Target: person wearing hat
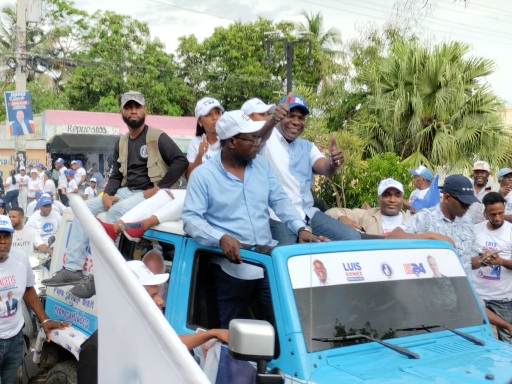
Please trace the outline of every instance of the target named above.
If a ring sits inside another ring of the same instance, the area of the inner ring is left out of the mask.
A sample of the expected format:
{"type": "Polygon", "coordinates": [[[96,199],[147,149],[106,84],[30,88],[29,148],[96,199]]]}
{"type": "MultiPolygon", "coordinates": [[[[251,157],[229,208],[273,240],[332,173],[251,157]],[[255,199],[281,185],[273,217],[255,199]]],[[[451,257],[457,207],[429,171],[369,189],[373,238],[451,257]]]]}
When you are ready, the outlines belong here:
{"type": "Polygon", "coordinates": [[[37,203],[43,194],[43,191],[36,191],[34,195],[34,200],[29,203],[25,212],[25,216],[27,219],[35,212],[37,203]]]}
{"type": "Polygon", "coordinates": [[[89,186],[86,187],[83,195],[83,199],[86,200],[91,199],[97,197],[97,193],[98,195],[96,188],[97,182],[96,178],[92,177],[89,181],[89,186]]]}
{"type": "Polygon", "coordinates": [[[48,240],[51,235],[56,235],[62,216],[58,213],[52,210],[53,201],[50,196],[43,194],[36,204],[36,210],[29,218],[25,226],[35,229],[40,235],[45,244],[48,244],[48,240]]]}
{"type": "MultiPolygon", "coordinates": [[[[476,293],[484,300],[487,308],[503,318],[507,323],[512,323],[512,300],[511,296],[512,288],[512,225],[505,220],[505,198],[497,192],[489,192],[483,197],[484,215],[488,220],[474,225],[475,244],[482,251],[478,256],[474,256],[471,261],[473,270],[471,275],[476,293]]],[[[498,333],[499,339],[508,343],[512,343],[512,334],[509,329],[498,327],[498,333]]]]}
{"type": "MultiPolygon", "coordinates": [[[[79,358],[77,364],[77,384],[98,384],[98,329],[81,345],[79,358]]],[[[144,288],[156,306],[161,310],[165,303],[159,293],[161,285],[167,282],[169,278],[169,273],[153,273],[141,260],[133,260],[126,263],[131,272],[134,274],[138,281],[144,288]]],[[[224,343],[228,343],[229,333],[228,329],[210,329],[205,331],[188,334],[177,335],[189,351],[203,344],[212,339],[216,339],[224,343]]]]}
{"type": "Polygon", "coordinates": [[[59,174],[57,187],[60,200],[65,206],[69,206],[69,201],[66,195],[67,182],[67,177],[65,173],[68,169],[64,165],[64,161],[62,158],[58,158],[54,163],[55,167],[59,174]]]}
{"type": "MultiPolygon", "coordinates": [[[[22,299],[33,311],[43,328],[48,341],[52,330],[65,328],[71,325],[67,322],[51,320],[45,312],[34,287],[35,283],[35,278],[27,255],[22,251],[12,247],[14,229],[8,216],[0,215],[0,281],[9,282],[0,293],[2,300],[6,303],[20,303],[22,299]]],[[[17,371],[23,359],[25,342],[22,329],[24,325],[23,310],[10,310],[6,317],[2,317],[2,326],[0,330],[0,342],[2,346],[2,353],[0,357],[0,383],[14,383],[17,371]]],[[[14,307],[10,304],[9,308],[14,307]]]]}
{"type": "Polygon", "coordinates": [[[5,208],[5,204],[3,199],[0,199],[0,215],[6,215],[7,213],[5,208]]]}
{"type": "Polygon", "coordinates": [[[67,179],[66,192],[65,192],[67,196],[72,193],[78,193],[78,188],[77,183],[74,176],[75,176],[75,172],[72,170],[66,170],[65,173],[67,179]]]}
{"type": "Polygon", "coordinates": [[[30,255],[36,250],[39,252],[43,252],[52,255],[53,251],[42,239],[38,231],[24,225],[25,217],[24,212],[19,206],[10,210],[8,215],[11,221],[14,231],[12,246],[15,249],[20,249],[28,255],[30,255]]]}
{"type": "Polygon", "coordinates": [[[367,234],[384,236],[409,219],[410,215],[402,211],[403,197],[404,192],[402,183],[390,178],[381,181],[377,189],[378,196],[379,208],[360,209],[333,208],[326,211],[326,214],[347,224],[367,234]]]}
{"type": "Polygon", "coordinates": [[[512,169],[506,167],[500,169],[497,175],[498,182],[500,187],[498,191],[500,195],[504,197],[505,201],[505,220],[512,223],[512,169]]]}
{"type": "Polygon", "coordinates": [[[102,187],[103,187],[104,182],[104,178],[102,174],[98,169],[98,167],[97,163],[93,163],[91,168],[88,171],[89,177],[94,178],[95,178],[97,182],[97,186],[102,187]]]}
{"type": "MultiPolygon", "coordinates": [[[[38,171],[34,168],[30,170],[30,178],[28,181],[28,190],[27,195],[28,199],[28,203],[32,202],[35,198],[35,193],[38,191],[43,190],[43,183],[39,177],[38,172],[38,171]]],[[[24,211],[26,211],[26,207],[25,206],[24,211]]]]}
{"type": "Polygon", "coordinates": [[[28,202],[28,187],[29,177],[26,172],[26,168],[24,166],[20,166],[22,167],[19,167],[19,172],[16,176],[19,180],[18,186],[19,190],[18,201],[18,206],[22,207],[25,210],[27,206],[28,202]]]}
{"type": "MultiPolygon", "coordinates": [[[[84,202],[94,216],[106,211],[106,222],[114,223],[133,207],[145,201],[155,195],[161,189],[168,189],[177,182],[188,166],[187,158],[173,140],[163,131],[155,128],[151,128],[145,123],[147,114],[145,96],[136,91],[130,91],[122,94],[120,114],[128,129],[127,133],[121,137],[115,145],[113,153],[113,168],[103,195],[84,202]]],[[[70,231],[65,263],[62,269],[54,274],[51,278],[43,280],[42,283],[49,286],[59,286],[79,283],[84,277],[82,271],[87,255],[88,238],[83,229],[79,220],[75,220],[70,231]]],[[[89,279],[83,283],[88,283],[93,293],[94,288],[89,279]]]]}
{"type": "Polygon", "coordinates": [[[276,107],[275,104],[265,104],[261,99],[257,98],[253,98],[248,100],[242,105],[241,110],[249,116],[252,120],[257,121],[264,120],[268,120],[270,112],[276,107]]]}
{"type": "Polygon", "coordinates": [[[44,164],[40,163],[38,163],[35,168],[37,169],[38,177],[39,177],[42,182],[43,180],[44,173],[46,169],[46,168],[44,164]]]}
{"type": "Polygon", "coordinates": [[[216,123],[224,111],[224,109],[218,100],[210,97],[205,97],[196,102],[195,113],[195,117],[197,120],[195,137],[190,141],[187,154],[187,158],[189,162],[185,175],[187,179],[192,171],[198,166],[208,159],[218,153],[220,149],[220,145],[215,128],[216,123]]]}
{"type": "Polygon", "coordinates": [[[442,201],[435,207],[419,211],[403,224],[388,234],[388,238],[429,239],[449,241],[458,252],[461,262],[467,273],[471,271],[471,258],[478,254],[474,241],[472,216],[466,213],[472,203],[479,202],[475,195],[471,181],[466,177],[460,174],[454,174],[446,178],[442,190],[442,201]]]}
{"type": "Polygon", "coordinates": [[[404,207],[410,211],[410,212],[414,213],[417,211],[412,206],[413,202],[418,199],[423,199],[428,191],[432,180],[434,176],[431,170],[424,165],[420,165],[418,168],[409,170],[409,172],[413,177],[413,184],[415,188],[411,193],[408,200],[404,200],[404,207]]]}
{"type": "Polygon", "coordinates": [[[490,167],[488,163],[484,161],[476,161],[473,166],[473,186],[475,195],[481,204],[482,200],[486,193],[493,191],[498,191],[498,189],[489,179],[490,171],[490,167]]]}
{"type": "MultiPolygon", "coordinates": [[[[289,112],[285,118],[278,123],[261,149],[261,154],[269,160],[281,183],[300,216],[311,226],[313,232],[327,237],[332,240],[353,240],[362,238],[360,233],[353,228],[327,215],[315,207],[311,189],[314,179],[314,174],[329,176],[333,175],[343,163],[343,155],[336,143],[336,135],[332,135],[329,147],[329,157],[324,156],[313,142],[300,138],[305,128],[307,116],[309,112],[306,102],[302,97],[296,94],[290,94],[281,100],[281,104],[287,105],[289,112]]],[[[290,230],[271,213],[271,222],[272,236],[280,245],[284,245],[296,243],[296,234],[290,230]]]]}
{"type": "Polygon", "coordinates": [[[235,110],[223,114],[216,124],[216,128],[221,147],[220,153],[193,171],[188,184],[182,216],[184,231],[203,245],[220,247],[227,258],[213,256],[212,264],[219,310],[221,328],[227,328],[231,319],[244,316],[247,302],[254,296],[266,309],[269,322],[273,320],[271,305],[264,297],[269,294],[268,281],[261,268],[243,263],[240,254],[241,244],[271,246],[277,245],[270,232],[268,206],[273,209],[290,231],[302,242],[329,240],[314,235],[297,212],[281,186],[268,161],[258,154],[261,142],[260,130],[266,122],[262,121],[255,122],[240,110],[235,110]]]}
{"type": "Polygon", "coordinates": [[[43,179],[43,186],[42,191],[48,193],[55,194],[56,187],[52,176],[52,172],[48,170],[44,172],[43,179]]]}
{"type": "Polygon", "coordinates": [[[72,168],[74,172],[74,176],[78,189],[82,188],[82,190],[85,186],[86,175],[86,171],[83,167],[82,161],[80,160],[74,160],[74,165],[72,162],[72,168]]]}

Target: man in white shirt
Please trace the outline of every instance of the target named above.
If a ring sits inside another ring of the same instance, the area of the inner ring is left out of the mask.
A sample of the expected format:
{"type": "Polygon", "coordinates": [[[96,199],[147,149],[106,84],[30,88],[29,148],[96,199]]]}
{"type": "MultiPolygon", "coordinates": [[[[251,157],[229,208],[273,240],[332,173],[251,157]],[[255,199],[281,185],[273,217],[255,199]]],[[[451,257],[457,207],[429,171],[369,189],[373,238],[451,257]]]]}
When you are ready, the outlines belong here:
{"type": "Polygon", "coordinates": [[[75,174],[73,170],[69,170],[65,172],[65,174],[67,178],[66,195],[68,195],[72,193],[78,193],[78,187],[76,181],[74,177],[75,174]]]}
{"type": "MultiPolygon", "coordinates": [[[[473,284],[477,293],[485,302],[486,307],[509,323],[512,323],[512,224],[504,220],[504,213],[506,200],[498,192],[489,192],[483,197],[484,213],[487,221],[476,224],[474,228],[475,244],[483,253],[471,259],[473,284]]],[[[501,340],[508,342],[512,342],[512,336],[508,330],[498,327],[498,335],[501,340]]]]}
{"type": "Polygon", "coordinates": [[[79,189],[81,188],[83,189],[85,185],[86,175],[86,171],[83,167],[82,162],[81,160],[73,160],[71,164],[71,168],[73,169],[74,173],[74,178],[79,189]]]}
{"type": "Polygon", "coordinates": [[[56,188],[55,183],[52,177],[52,172],[50,171],[46,171],[44,172],[43,181],[44,181],[43,186],[43,192],[53,194],[51,195],[55,194],[55,190],[56,188]]]}
{"type": "Polygon", "coordinates": [[[94,177],[90,179],[90,185],[87,187],[86,188],[84,192],[83,199],[86,200],[94,198],[97,196],[96,184],[97,180],[94,177]]]}
{"type": "Polygon", "coordinates": [[[30,227],[24,226],[24,215],[23,211],[19,206],[10,210],[8,214],[12,224],[14,231],[12,246],[12,248],[24,251],[27,255],[31,255],[36,250],[39,252],[44,252],[52,255],[52,249],[48,247],[42,239],[38,231],[30,227]]]}
{"type": "Polygon", "coordinates": [[[473,183],[474,193],[478,200],[482,202],[483,197],[488,193],[492,191],[498,191],[498,188],[489,180],[490,172],[490,167],[488,163],[484,161],[475,161],[473,168],[473,183]]]}
{"type": "Polygon", "coordinates": [[[67,178],[64,172],[68,170],[67,169],[64,165],[64,161],[62,158],[58,158],[55,162],[55,167],[59,174],[58,183],[57,187],[59,195],[61,202],[66,206],[70,205],[68,199],[66,195],[67,182],[67,178]]]}
{"type": "Polygon", "coordinates": [[[505,206],[505,220],[512,223],[512,169],[508,168],[501,168],[498,173],[497,177],[500,187],[498,192],[504,197],[506,201],[505,206]]]}
{"type": "Polygon", "coordinates": [[[406,221],[411,216],[407,213],[402,212],[403,194],[404,192],[402,183],[390,178],[381,181],[377,189],[378,194],[379,208],[361,209],[355,209],[333,208],[326,211],[326,214],[355,228],[368,234],[374,235],[385,236],[406,221]]]}
{"type": "Polygon", "coordinates": [[[404,200],[404,207],[410,211],[408,212],[415,213],[416,209],[411,206],[413,202],[418,199],[423,199],[428,191],[433,178],[433,174],[430,169],[422,165],[417,168],[409,171],[413,177],[413,184],[415,188],[411,193],[408,200],[404,200]]]}
{"type": "Polygon", "coordinates": [[[19,169],[19,174],[15,176],[18,178],[19,182],[18,186],[19,188],[18,202],[18,206],[25,210],[27,206],[28,202],[27,200],[28,196],[28,185],[29,177],[26,173],[26,169],[23,165],[19,169]]]}
{"type": "Polygon", "coordinates": [[[36,165],[36,169],[38,174],[39,179],[42,181],[43,181],[43,176],[45,172],[46,168],[44,164],[40,163],[36,165]]]}
{"type": "Polygon", "coordinates": [[[42,196],[36,205],[37,209],[27,222],[26,226],[34,229],[39,232],[43,241],[48,245],[48,240],[51,235],[55,235],[57,233],[61,219],[61,215],[51,209],[53,202],[51,198],[47,196],[42,196]]]}

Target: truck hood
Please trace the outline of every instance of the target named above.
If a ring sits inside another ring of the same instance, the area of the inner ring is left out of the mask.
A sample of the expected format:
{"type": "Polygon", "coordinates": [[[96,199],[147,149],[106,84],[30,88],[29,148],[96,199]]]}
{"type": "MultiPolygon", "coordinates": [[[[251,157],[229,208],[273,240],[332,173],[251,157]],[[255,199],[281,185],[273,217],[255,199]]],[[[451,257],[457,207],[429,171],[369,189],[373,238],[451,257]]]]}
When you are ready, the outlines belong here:
{"type": "Polygon", "coordinates": [[[404,383],[408,382],[421,383],[478,383],[492,381],[496,383],[506,383],[512,379],[512,345],[497,341],[486,341],[486,346],[479,346],[463,340],[457,342],[445,343],[434,342],[415,347],[407,347],[420,355],[420,359],[410,359],[391,350],[382,347],[358,353],[343,354],[327,357],[325,366],[314,372],[310,380],[315,383],[346,383],[350,382],[379,383],[404,383]]]}

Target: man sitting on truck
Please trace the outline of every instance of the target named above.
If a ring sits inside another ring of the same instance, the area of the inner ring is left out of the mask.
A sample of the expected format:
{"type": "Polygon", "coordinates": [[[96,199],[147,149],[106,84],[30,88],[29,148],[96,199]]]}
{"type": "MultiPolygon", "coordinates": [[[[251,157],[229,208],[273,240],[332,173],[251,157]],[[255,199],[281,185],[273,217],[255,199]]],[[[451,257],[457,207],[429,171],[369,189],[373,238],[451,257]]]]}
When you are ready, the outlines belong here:
{"type": "Polygon", "coordinates": [[[326,211],[326,214],[355,228],[358,230],[368,234],[384,236],[409,219],[410,215],[402,211],[403,197],[403,184],[391,178],[388,178],[381,181],[377,189],[378,195],[379,208],[360,209],[333,208],[326,211]]]}
{"type": "Polygon", "coordinates": [[[263,157],[257,154],[260,148],[261,140],[259,133],[265,122],[252,120],[240,110],[224,113],[216,124],[216,130],[221,143],[221,152],[194,170],[189,180],[182,216],[185,231],[201,244],[211,246],[220,246],[226,257],[212,257],[212,270],[214,277],[221,328],[228,328],[231,319],[244,317],[248,301],[254,296],[263,305],[267,318],[272,324],[273,312],[270,301],[269,283],[262,268],[243,263],[239,249],[245,244],[250,246],[261,245],[273,246],[277,244],[270,231],[268,206],[272,208],[289,231],[293,232],[300,242],[324,241],[329,239],[315,236],[295,208],[281,186],[268,161],[263,157]]]}
{"type": "Polygon", "coordinates": [[[43,241],[47,244],[49,237],[57,233],[62,216],[60,214],[52,210],[53,200],[48,196],[43,196],[38,201],[36,205],[37,210],[34,213],[27,221],[26,226],[30,227],[39,232],[43,241]]]}

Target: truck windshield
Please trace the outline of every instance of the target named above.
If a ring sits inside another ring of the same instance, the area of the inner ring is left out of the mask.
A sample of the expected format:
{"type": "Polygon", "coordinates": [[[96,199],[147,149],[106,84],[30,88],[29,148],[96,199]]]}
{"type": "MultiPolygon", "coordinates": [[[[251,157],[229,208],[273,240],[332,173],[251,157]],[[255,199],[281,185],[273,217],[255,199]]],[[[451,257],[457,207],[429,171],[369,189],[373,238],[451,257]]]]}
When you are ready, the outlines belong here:
{"type": "Polygon", "coordinates": [[[295,299],[308,351],[316,351],[350,344],[337,341],[325,342],[313,339],[330,338],[361,334],[380,340],[408,336],[418,333],[443,331],[443,328],[426,328],[421,326],[438,325],[449,329],[482,324],[483,317],[456,254],[449,249],[395,249],[391,250],[366,251],[297,256],[289,259],[288,264],[295,299]]]}

